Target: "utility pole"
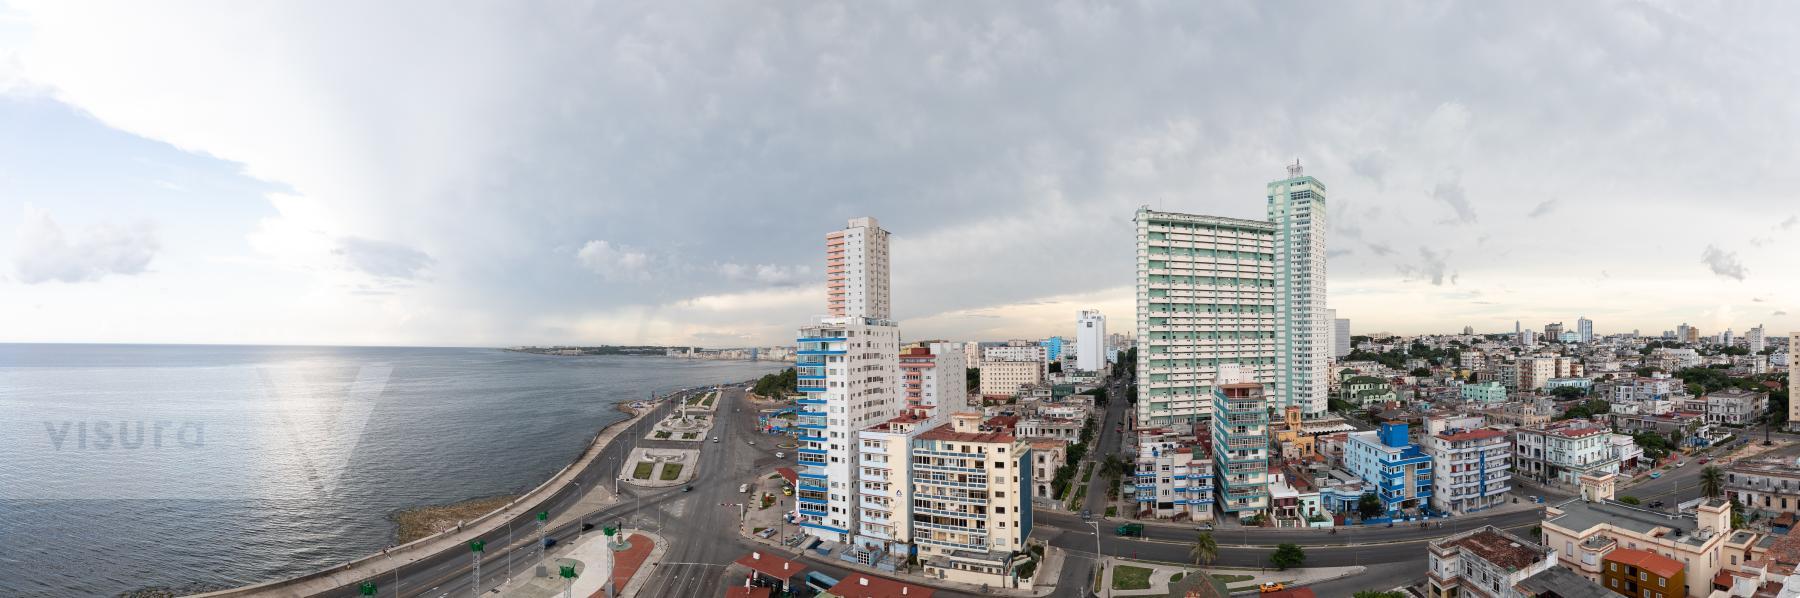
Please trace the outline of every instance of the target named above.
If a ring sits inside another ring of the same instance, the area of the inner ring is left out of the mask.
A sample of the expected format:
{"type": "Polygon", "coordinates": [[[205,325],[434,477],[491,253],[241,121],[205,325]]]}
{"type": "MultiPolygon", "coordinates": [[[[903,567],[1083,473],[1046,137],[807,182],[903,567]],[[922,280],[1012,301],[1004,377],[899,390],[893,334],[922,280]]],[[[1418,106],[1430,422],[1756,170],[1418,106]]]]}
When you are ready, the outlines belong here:
{"type": "Polygon", "coordinates": [[[393,571],[395,588],[395,595],[399,597],[401,589],[400,572],[400,567],[396,566],[393,566],[392,556],[391,551],[384,551],[384,557],[393,571]]]}
{"type": "Polygon", "coordinates": [[[548,511],[540,511],[537,515],[538,548],[539,556],[537,560],[537,565],[541,566],[546,556],[545,551],[545,528],[548,516],[548,511]]]}
{"type": "Polygon", "coordinates": [[[1096,576],[1099,577],[1099,583],[1106,596],[1110,598],[1110,584],[1107,584],[1104,576],[1106,568],[1101,551],[1101,545],[1100,526],[1098,521],[1089,521],[1088,523],[1094,528],[1095,550],[1097,569],[1096,576]]]}

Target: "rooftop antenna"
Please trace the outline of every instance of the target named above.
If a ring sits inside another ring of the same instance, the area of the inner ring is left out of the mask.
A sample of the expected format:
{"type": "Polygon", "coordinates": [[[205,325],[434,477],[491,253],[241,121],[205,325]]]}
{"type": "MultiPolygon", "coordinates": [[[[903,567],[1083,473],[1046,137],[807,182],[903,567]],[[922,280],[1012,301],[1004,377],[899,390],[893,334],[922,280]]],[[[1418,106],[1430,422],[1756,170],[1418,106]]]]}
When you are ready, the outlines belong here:
{"type": "Polygon", "coordinates": [[[1299,158],[1296,158],[1295,163],[1286,167],[1290,178],[1296,178],[1302,175],[1302,169],[1299,158]]]}

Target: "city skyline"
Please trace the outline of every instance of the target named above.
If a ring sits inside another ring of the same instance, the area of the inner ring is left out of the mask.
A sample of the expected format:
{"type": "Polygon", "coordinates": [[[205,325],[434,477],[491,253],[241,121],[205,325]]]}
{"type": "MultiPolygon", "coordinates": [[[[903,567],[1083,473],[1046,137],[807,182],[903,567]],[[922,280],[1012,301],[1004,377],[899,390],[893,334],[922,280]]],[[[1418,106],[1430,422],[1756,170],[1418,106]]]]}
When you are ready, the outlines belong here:
{"type": "Polygon", "coordinates": [[[1296,159],[1331,187],[1329,304],[1360,333],[1505,332],[1508,323],[1594,320],[1594,334],[1658,333],[1686,321],[1709,333],[1763,326],[1775,336],[1800,328],[1800,209],[1793,208],[1796,116],[1777,73],[1795,7],[1579,6],[1547,26],[1534,6],[1151,7],[967,6],[924,14],[903,6],[746,6],[694,14],[627,8],[606,17],[548,7],[426,12],[403,6],[254,5],[227,19],[206,10],[118,4],[109,20],[61,2],[0,4],[0,121],[13,131],[0,148],[0,341],[484,346],[583,344],[750,346],[790,343],[794,322],[822,313],[823,276],[812,234],[867,214],[895,232],[893,318],[907,322],[906,340],[1070,337],[1075,314],[1097,308],[1113,330],[1133,330],[1133,210],[1265,218],[1257,188],[1296,159]],[[1328,93],[1294,94],[1294,80],[1328,93]]]}

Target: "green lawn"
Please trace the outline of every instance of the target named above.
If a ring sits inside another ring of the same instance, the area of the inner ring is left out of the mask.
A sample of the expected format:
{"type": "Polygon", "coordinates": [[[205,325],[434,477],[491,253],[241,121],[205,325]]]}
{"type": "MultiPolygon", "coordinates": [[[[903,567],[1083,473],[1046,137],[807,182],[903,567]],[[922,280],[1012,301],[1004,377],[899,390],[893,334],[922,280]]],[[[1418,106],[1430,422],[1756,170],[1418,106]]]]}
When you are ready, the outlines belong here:
{"type": "Polygon", "coordinates": [[[666,439],[670,438],[671,434],[667,431],[656,431],[653,436],[657,439],[666,439]]]}
{"type": "Polygon", "coordinates": [[[1116,565],[1113,570],[1113,581],[1112,588],[1116,590],[1135,590],[1146,589],[1150,587],[1149,579],[1153,571],[1152,569],[1127,565],[1116,565]]]}
{"type": "Polygon", "coordinates": [[[1108,506],[1105,510],[1105,517],[1117,517],[1117,508],[1114,506],[1108,506]]]}
{"type": "Polygon", "coordinates": [[[648,462],[639,462],[635,467],[633,477],[636,479],[648,479],[651,475],[655,464],[648,462]]]}
{"type": "Polygon", "coordinates": [[[678,478],[684,465],[671,463],[665,463],[661,472],[660,479],[664,481],[672,481],[678,478]]]}
{"type": "Polygon", "coordinates": [[[1078,487],[1070,503],[1070,510],[1079,511],[1082,507],[1084,502],[1087,486],[1083,485],[1078,487]]]}
{"type": "Polygon", "coordinates": [[[1254,576],[1248,575],[1216,574],[1212,574],[1213,578],[1221,582],[1228,584],[1251,580],[1254,579],[1254,576]]]}
{"type": "Polygon", "coordinates": [[[1170,584],[1177,583],[1185,577],[1185,572],[1177,572],[1171,576],[1170,584]]]}

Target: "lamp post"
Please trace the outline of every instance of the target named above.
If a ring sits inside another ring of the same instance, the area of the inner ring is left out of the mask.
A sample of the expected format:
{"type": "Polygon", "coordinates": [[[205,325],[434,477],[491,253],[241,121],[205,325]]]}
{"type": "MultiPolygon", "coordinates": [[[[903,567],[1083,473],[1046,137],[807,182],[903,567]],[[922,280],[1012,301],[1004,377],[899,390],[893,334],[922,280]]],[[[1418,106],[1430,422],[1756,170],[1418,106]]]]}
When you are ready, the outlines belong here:
{"type": "Polygon", "coordinates": [[[480,567],[482,556],[485,546],[485,541],[477,539],[470,542],[469,546],[472,552],[473,564],[473,583],[471,588],[472,596],[478,596],[481,594],[480,573],[480,567]]]}
{"type": "Polygon", "coordinates": [[[580,480],[572,482],[576,488],[575,503],[574,507],[578,514],[577,539],[579,542],[583,535],[582,525],[585,521],[585,515],[580,512],[580,507],[579,502],[582,496],[580,480]]]}
{"type": "Polygon", "coordinates": [[[400,569],[398,566],[394,566],[393,564],[391,551],[387,552],[384,552],[384,557],[393,571],[394,577],[395,595],[399,596],[401,592],[400,569]]]}

